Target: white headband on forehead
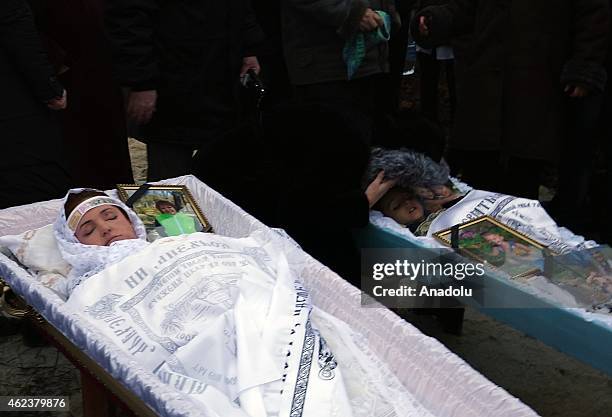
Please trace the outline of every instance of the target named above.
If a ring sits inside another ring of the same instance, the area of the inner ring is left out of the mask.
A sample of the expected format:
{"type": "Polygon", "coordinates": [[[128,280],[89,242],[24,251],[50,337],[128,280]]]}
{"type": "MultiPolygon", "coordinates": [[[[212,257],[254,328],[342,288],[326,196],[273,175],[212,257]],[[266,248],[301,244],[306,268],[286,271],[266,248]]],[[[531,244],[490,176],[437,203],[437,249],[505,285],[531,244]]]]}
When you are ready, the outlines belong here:
{"type": "MultiPolygon", "coordinates": [[[[97,273],[105,268],[138,251],[147,246],[145,226],[137,214],[117,198],[103,194],[96,195],[81,202],[72,213],[67,213],[61,209],[54,224],[54,233],[62,256],[72,267],[66,285],[68,293],[83,280],[97,273]],[[121,208],[128,217],[138,239],[127,239],[114,242],[109,246],[89,245],[80,242],[74,232],[85,214],[90,210],[101,205],[111,205],[121,208]]],[[[101,192],[98,190],[87,188],[70,189],[63,200],[64,207],[72,195],[77,195],[84,191],[101,192]]]]}
{"type": "Polygon", "coordinates": [[[110,197],[106,196],[94,196],[83,201],[72,211],[67,220],[68,227],[72,232],[76,232],[76,229],[80,221],[85,214],[90,210],[97,207],[104,205],[113,205],[119,207],[121,207],[116,200],[110,197]]]}

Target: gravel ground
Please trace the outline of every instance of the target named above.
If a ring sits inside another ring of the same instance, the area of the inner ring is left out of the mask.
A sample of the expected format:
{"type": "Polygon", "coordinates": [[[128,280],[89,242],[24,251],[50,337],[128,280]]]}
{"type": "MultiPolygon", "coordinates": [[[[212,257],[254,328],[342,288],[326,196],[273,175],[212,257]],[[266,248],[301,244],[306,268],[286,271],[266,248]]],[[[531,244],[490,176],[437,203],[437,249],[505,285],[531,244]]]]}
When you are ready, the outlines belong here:
{"type": "Polygon", "coordinates": [[[0,413],[4,416],[26,417],[30,414],[34,417],[56,416],[61,417],[79,417],[83,415],[82,408],[79,373],[65,357],[56,348],[49,346],[30,347],[25,344],[22,320],[13,319],[0,315],[0,396],[69,396],[70,412],[34,412],[0,413]]]}
{"type": "Polygon", "coordinates": [[[442,332],[436,320],[428,316],[417,316],[413,315],[405,317],[425,333],[436,338],[486,377],[526,403],[542,416],[551,417],[600,417],[612,415],[612,378],[506,325],[496,321],[468,307],[465,313],[462,336],[457,336],[442,332]]]}

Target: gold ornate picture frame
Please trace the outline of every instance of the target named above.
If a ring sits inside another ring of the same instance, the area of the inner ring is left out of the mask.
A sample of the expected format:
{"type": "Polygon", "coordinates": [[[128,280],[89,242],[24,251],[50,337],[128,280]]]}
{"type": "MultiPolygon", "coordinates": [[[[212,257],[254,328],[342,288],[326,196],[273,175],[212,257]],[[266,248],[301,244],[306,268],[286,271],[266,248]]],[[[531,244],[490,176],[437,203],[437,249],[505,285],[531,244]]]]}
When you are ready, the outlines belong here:
{"type": "MultiPolygon", "coordinates": [[[[546,257],[554,254],[546,246],[503,224],[490,216],[483,216],[458,226],[457,241],[456,249],[462,254],[495,269],[505,272],[512,278],[528,277],[546,271],[546,257]]],[[[453,227],[434,233],[434,238],[446,245],[452,247],[452,239],[453,227]]]]}
{"type": "Polygon", "coordinates": [[[134,184],[118,184],[117,188],[120,199],[125,203],[139,191],[139,195],[135,201],[131,201],[133,209],[143,222],[147,231],[147,240],[153,241],[161,237],[172,236],[197,232],[213,232],[212,226],[187,187],[183,185],[150,185],[145,191],[141,190],[142,185],[134,184]]]}

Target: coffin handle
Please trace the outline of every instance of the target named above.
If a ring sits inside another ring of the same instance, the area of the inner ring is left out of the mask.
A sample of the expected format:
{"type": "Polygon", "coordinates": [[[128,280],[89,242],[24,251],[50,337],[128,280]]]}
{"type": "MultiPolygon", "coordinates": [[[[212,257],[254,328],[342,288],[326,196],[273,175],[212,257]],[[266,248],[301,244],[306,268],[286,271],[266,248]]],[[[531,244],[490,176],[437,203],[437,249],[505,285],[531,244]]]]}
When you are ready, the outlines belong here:
{"type": "Polygon", "coordinates": [[[0,310],[1,310],[10,316],[18,318],[25,318],[32,319],[40,323],[45,322],[44,318],[39,314],[21,298],[15,294],[7,283],[0,277],[0,287],[1,291],[0,296],[0,310]]]}

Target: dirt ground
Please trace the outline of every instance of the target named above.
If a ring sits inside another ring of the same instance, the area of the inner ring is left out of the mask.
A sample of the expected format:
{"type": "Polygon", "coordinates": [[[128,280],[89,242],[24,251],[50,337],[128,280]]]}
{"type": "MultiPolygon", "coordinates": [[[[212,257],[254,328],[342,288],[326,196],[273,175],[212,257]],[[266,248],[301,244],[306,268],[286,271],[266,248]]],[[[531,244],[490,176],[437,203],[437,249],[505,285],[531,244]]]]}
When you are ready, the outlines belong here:
{"type": "Polygon", "coordinates": [[[465,315],[462,336],[456,336],[443,332],[436,320],[429,316],[411,316],[406,318],[427,334],[438,339],[452,351],[489,379],[523,401],[541,415],[548,417],[591,417],[612,415],[612,378],[506,325],[496,321],[468,307],[465,315]]]}

